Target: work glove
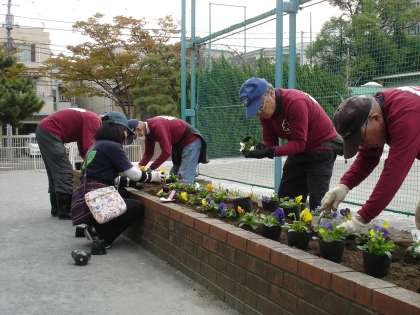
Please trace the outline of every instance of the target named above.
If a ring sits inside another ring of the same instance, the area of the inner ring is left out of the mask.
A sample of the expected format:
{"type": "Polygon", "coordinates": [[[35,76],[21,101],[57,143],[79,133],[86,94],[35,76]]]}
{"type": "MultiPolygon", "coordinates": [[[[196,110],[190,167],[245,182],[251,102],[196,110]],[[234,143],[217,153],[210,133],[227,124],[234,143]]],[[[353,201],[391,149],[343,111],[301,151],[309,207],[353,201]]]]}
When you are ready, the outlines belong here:
{"type": "Polygon", "coordinates": [[[145,182],[150,183],[148,182],[155,183],[160,183],[164,180],[165,176],[166,175],[158,170],[151,170],[150,168],[146,170],[147,178],[145,181],[145,182]]]}
{"type": "Polygon", "coordinates": [[[415,216],[415,221],[416,227],[419,231],[420,229],[420,200],[419,200],[416,207],[415,216]]]}
{"type": "Polygon", "coordinates": [[[257,144],[255,149],[251,151],[245,152],[244,155],[247,158],[255,158],[259,159],[267,157],[269,158],[273,158],[274,156],[274,152],[273,148],[265,146],[264,144],[257,144]]]}
{"type": "MultiPolygon", "coordinates": [[[[138,181],[134,181],[125,176],[119,176],[114,179],[114,186],[118,189],[126,187],[139,188],[143,187],[142,186],[142,179],[141,179],[138,181]]],[[[147,175],[146,177],[143,178],[147,178],[147,175]]]]}
{"type": "Polygon", "coordinates": [[[362,218],[358,215],[354,215],[351,220],[349,220],[345,221],[337,226],[339,228],[344,228],[348,234],[352,234],[359,233],[367,227],[367,224],[364,223],[362,218]]]}
{"type": "Polygon", "coordinates": [[[321,201],[321,206],[320,208],[322,211],[327,210],[332,210],[330,209],[336,210],[341,202],[344,200],[349,191],[349,189],[346,185],[342,184],[338,184],[337,186],[331,189],[326,193],[321,201]]]}

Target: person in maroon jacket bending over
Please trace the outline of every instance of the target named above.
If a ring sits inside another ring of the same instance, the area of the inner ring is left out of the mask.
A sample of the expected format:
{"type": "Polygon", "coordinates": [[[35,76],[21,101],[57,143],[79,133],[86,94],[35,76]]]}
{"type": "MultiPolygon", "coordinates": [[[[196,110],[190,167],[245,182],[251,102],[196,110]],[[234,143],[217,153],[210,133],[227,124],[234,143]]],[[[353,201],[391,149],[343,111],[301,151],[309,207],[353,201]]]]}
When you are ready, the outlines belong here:
{"type": "Polygon", "coordinates": [[[36,130],[36,138],[47,172],[49,186],[48,191],[50,196],[51,210],[51,215],[56,216],[60,219],[71,219],[70,212],[71,200],[73,191],[72,174],[72,167],[66,153],[65,143],[77,142],[79,154],[83,158],[94,141],[95,132],[101,126],[101,120],[98,114],[78,108],[68,108],[56,112],[41,120],[36,130]]]}
{"type": "MultiPolygon", "coordinates": [[[[322,209],[337,209],[340,202],[344,200],[348,192],[362,182],[373,170],[379,163],[385,142],[389,145],[389,153],[378,181],[368,200],[351,220],[341,224],[350,233],[356,233],[375,217],[389,204],[401,185],[409,171],[415,159],[420,159],[420,87],[401,87],[388,89],[378,93],[374,97],[366,96],[354,96],[347,99],[337,108],[333,120],[338,132],[342,135],[344,142],[344,158],[351,158],[358,152],[357,157],[349,169],[342,177],[339,185],[328,192],[322,200],[322,209]]],[[[420,230],[420,202],[418,202],[415,213],[416,227],[420,230]]]]}
{"type": "Polygon", "coordinates": [[[263,78],[252,77],[243,83],[240,89],[240,98],[246,107],[246,114],[247,118],[258,114],[263,131],[263,144],[258,145],[257,149],[244,156],[251,158],[259,158],[279,156],[288,156],[283,168],[283,173],[278,193],[279,197],[295,197],[302,194],[304,201],[309,194],[309,203],[312,210],[319,206],[322,197],[328,189],[336,156],[342,148],[341,140],[327,114],[314,98],[304,92],[294,89],[274,88],[263,78]],[[287,139],[288,143],[279,145],[277,138],[287,139]]]}
{"type": "Polygon", "coordinates": [[[169,116],[155,116],[144,121],[140,121],[133,119],[129,120],[129,127],[134,130],[139,137],[145,137],[145,151],[143,156],[139,163],[140,166],[146,166],[153,156],[156,142],[160,144],[161,153],[157,159],[151,163],[148,170],[155,170],[170,157],[172,157],[173,166],[170,172],[178,176],[182,182],[192,184],[195,178],[198,163],[208,163],[206,142],[197,129],[194,128],[182,119],[169,116]]]}

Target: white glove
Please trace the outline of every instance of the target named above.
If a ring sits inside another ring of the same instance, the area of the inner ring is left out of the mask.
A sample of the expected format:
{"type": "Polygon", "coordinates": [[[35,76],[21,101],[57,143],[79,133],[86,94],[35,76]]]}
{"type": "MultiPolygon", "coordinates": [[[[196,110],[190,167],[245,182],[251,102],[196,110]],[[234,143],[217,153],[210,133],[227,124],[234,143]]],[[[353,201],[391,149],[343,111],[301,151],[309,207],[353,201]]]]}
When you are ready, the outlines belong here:
{"type": "Polygon", "coordinates": [[[348,220],[338,225],[338,227],[343,227],[346,231],[348,234],[352,234],[357,233],[366,228],[367,224],[366,225],[358,215],[354,215],[351,220],[348,220]]]}
{"type": "Polygon", "coordinates": [[[329,190],[325,195],[321,201],[321,206],[320,208],[322,211],[327,210],[337,210],[338,206],[345,198],[349,191],[349,189],[346,185],[342,184],[338,184],[337,186],[329,190]]]}
{"type": "Polygon", "coordinates": [[[163,175],[159,170],[154,170],[150,172],[151,176],[150,182],[159,183],[161,183],[164,177],[164,173],[163,175]]]}
{"type": "Polygon", "coordinates": [[[419,200],[416,207],[415,216],[415,223],[418,230],[420,230],[420,200],[419,200]]]}

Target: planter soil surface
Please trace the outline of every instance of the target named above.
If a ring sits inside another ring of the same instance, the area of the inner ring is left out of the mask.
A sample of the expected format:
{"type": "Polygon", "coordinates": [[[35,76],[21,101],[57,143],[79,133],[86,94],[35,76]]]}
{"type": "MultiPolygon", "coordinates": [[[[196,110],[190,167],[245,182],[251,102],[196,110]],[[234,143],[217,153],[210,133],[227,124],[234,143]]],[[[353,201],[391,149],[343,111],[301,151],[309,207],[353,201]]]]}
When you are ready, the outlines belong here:
{"type": "MultiPolygon", "coordinates": [[[[420,293],[420,262],[415,260],[408,262],[404,261],[405,250],[409,245],[411,241],[411,236],[409,232],[391,229],[391,236],[398,246],[398,248],[393,252],[391,266],[387,276],[381,279],[395,284],[401,287],[415,292],[420,293]]],[[[354,270],[363,273],[363,255],[361,251],[357,249],[354,240],[347,240],[341,264],[354,270]]],[[[320,257],[318,240],[310,240],[306,251],[316,256],[320,257]]],[[[144,186],[143,191],[155,196],[157,192],[161,189],[161,185],[148,185],[150,184],[144,186]]],[[[287,245],[287,231],[283,229],[280,236],[280,242],[287,245]]],[[[238,221],[221,219],[229,224],[238,225],[238,221]]],[[[184,205],[187,207],[197,211],[197,210],[187,205],[184,205]]],[[[209,215],[209,217],[218,217],[214,215],[209,215]]],[[[257,208],[256,204],[254,208],[255,210],[257,208]]]]}

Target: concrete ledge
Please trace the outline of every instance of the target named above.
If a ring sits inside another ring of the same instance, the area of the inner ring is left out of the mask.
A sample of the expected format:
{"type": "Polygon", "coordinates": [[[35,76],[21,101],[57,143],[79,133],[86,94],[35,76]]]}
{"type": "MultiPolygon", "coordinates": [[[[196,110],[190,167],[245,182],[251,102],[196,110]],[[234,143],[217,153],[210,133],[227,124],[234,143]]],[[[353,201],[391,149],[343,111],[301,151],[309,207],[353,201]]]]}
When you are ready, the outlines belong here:
{"type": "Polygon", "coordinates": [[[146,208],[144,226],[134,227],[127,231],[128,236],[208,288],[224,301],[243,313],[251,314],[377,314],[420,315],[420,294],[398,287],[393,284],[352,270],[346,267],[238,228],[217,219],[212,218],[177,204],[161,204],[158,198],[137,190],[130,190],[132,197],[142,202],[146,208]]]}

